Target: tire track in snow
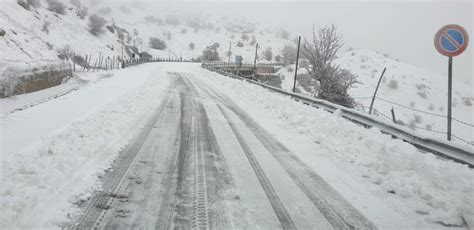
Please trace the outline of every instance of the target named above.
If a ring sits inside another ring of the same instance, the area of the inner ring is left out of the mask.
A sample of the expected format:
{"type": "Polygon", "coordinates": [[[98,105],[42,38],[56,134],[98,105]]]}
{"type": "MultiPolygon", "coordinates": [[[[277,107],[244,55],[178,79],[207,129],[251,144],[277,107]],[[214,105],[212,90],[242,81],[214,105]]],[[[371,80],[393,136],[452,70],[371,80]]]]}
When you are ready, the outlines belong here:
{"type": "Polygon", "coordinates": [[[291,218],[287,210],[276,193],[276,192],[262,168],[255,157],[253,152],[250,147],[245,140],[240,132],[235,125],[231,120],[220,104],[217,105],[232,130],[254,171],[269,201],[283,228],[284,229],[297,229],[291,218]]]}
{"type": "MultiPolygon", "coordinates": [[[[244,111],[227,97],[217,92],[210,87],[199,81],[196,81],[214,100],[219,101],[238,116],[241,120],[255,135],[290,176],[292,179],[305,194],[321,212],[335,229],[376,229],[374,224],[348,202],[322,178],[317,174],[303,162],[293,153],[257,123],[244,111]]],[[[226,116],[220,105],[218,106],[222,113],[226,116]]]]}
{"type": "MultiPolygon", "coordinates": [[[[143,144],[149,138],[147,138],[151,130],[163,111],[165,107],[169,102],[170,98],[169,95],[164,98],[155,113],[146,123],[146,124],[135,140],[125,147],[117,158],[114,166],[112,167],[116,170],[106,172],[103,178],[102,183],[103,190],[96,193],[92,196],[83,209],[83,215],[80,216],[74,228],[92,228],[100,226],[112,204],[116,198],[125,198],[116,192],[119,191],[123,184],[127,174],[138,155],[140,149],[143,144]]],[[[139,118],[136,123],[142,121],[139,118]]]]}

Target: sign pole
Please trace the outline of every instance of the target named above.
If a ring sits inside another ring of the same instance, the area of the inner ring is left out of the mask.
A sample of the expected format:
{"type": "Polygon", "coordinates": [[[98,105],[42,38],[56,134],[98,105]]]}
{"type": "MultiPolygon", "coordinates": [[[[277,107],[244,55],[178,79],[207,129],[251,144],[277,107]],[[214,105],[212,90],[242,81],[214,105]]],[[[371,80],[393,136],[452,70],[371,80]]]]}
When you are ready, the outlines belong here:
{"type": "Polygon", "coordinates": [[[453,58],[451,57],[449,57],[448,66],[448,104],[447,127],[447,140],[450,141],[451,141],[451,134],[452,114],[452,66],[453,58]]]}

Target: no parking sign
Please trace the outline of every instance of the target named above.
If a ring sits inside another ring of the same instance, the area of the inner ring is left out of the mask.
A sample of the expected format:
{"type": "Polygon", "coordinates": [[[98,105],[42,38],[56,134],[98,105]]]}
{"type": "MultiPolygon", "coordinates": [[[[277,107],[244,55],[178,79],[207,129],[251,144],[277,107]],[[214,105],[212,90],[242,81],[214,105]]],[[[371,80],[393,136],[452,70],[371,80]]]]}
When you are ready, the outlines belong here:
{"type": "Polygon", "coordinates": [[[467,31],[462,27],[458,25],[450,24],[452,25],[447,25],[443,27],[436,33],[434,43],[436,50],[443,55],[448,57],[452,57],[460,55],[461,53],[465,51],[468,45],[469,39],[467,31]]]}
{"type": "Polygon", "coordinates": [[[452,67],[453,57],[459,55],[465,51],[468,45],[469,41],[469,37],[467,31],[463,27],[454,24],[450,24],[442,27],[436,34],[434,40],[434,44],[437,51],[441,54],[445,56],[449,57],[448,62],[448,104],[447,127],[447,139],[451,141],[451,132],[452,110],[452,67]]]}

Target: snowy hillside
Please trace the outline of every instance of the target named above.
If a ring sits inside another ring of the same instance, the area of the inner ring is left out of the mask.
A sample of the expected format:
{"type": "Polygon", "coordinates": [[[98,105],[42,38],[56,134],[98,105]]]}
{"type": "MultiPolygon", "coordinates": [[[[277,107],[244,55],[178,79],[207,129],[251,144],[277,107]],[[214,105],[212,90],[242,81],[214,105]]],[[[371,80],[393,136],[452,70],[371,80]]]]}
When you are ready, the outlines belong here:
{"type": "MultiPolygon", "coordinates": [[[[368,113],[372,97],[383,68],[387,68],[381,83],[374,105],[375,110],[374,115],[392,122],[391,109],[394,108],[396,119],[402,124],[417,132],[427,136],[446,140],[447,118],[447,76],[420,68],[391,58],[387,55],[368,50],[352,50],[341,54],[335,63],[357,75],[360,83],[349,91],[358,104],[357,109],[368,113]]],[[[453,118],[452,129],[454,141],[460,144],[469,146],[474,144],[474,95],[471,82],[462,82],[454,78],[453,89],[453,118]]],[[[294,64],[281,69],[278,73],[283,79],[282,87],[287,90],[292,90],[294,75],[294,64]]],[[[297,88],[301,91],[305,91],[301,86],[305,69],[300,68],[298,73],[301,74],[297,88]]]]}
{"type": "Polygon", "coordinates": [[[220,45],[218,49],[221,59],[228,61],[226,54],[229,49],[229,42],[232,42],[232,58],[236,55],[242,55],[245,62],[253,62],[255,47],[255,41],[259,43],[260,49],[259,54],[270,46],[275,56],[285,44],[292,43],[287,35],[282,35],[281,31],[277,29],[258,28],[253,24],[243,19],[236,19],[213,17],[206,15],[198,16],[194,15],[176,16],[172,10],[163,10],[164,14],[153,12],[137,4],[117,4],[113,2],[77,1],[59,1],[65,5],[64,15],[48,11],[49,1],[39,0],[40,6],[36,8],[31,6],[28,10],[17,4],[17,0],[4,0],[0,12],[0,29],[5,30],[5,35],[0,38],[0,47],[2,51],[0,73],[11,66],[29,66],[58,60],[58,55],[66,51],[70,51],[77,55],[92,55],[92,61],[101,54],[107,57],[115,56],[120,57],[122,53],[121,36],[125,37],[125,45],[129,47],[129,52],[125,51],[125,59],[134,45],[139,52],[147,51],[156,57],[187,58],[197,58],[205,48],[217,42],[220,45]],[[106,20],[102,33],[96,36],[89,31],[89,16],[97,14],[106,20]],[[156,37],[164,41],[167,47],[162,50],[150,49],[149,44],[150,37],[156,37]],[[85,6],[88,10],[86,16],[81,19],[80,15],[85,6]]]}

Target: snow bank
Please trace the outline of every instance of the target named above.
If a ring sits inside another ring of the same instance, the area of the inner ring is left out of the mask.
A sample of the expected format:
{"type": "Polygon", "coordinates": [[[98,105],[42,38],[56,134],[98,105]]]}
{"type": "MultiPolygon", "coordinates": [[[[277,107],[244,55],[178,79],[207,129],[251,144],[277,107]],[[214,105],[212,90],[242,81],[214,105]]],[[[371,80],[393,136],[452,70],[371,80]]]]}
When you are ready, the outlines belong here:
{"type": "Polygon", "coordinates": [[[315,153],[329,158],[334,162],[347,162],[354,166],[355,171],[349,175],[358,175],[375,184],[388,196],[397,196],[400,202],[415,204],[413,215],[426,215],[426,221],[448,225],[463,226],[463,217],[467,222],[473,220],[474,206],[474,174],[473,170],[464,165],[441,159],[430,153],[422,153],[413,146],[397,139],[393,139],[374,128],[366,129],[338,116],[294,101],[290,98],[273,93],[259,86],[248,84],[242,81],[233,80],[202,69],[200,73],[209,84],[228,95],[247,111],[265,120],[270,118],[280,120],[285,129],[295,129],[301,134],[310,137],[314,142],[319,144],[320,148],[315,153]]]}
{"type": "MultiPolygon", "coordinates": [[[[4,137],[2,137],[2,154],[0,198],[0,221],[4,229],[58,228],[63,223],[68,221],[67,214],[75,210],[73,203],[85,196],[98,186],[97,181],[97,175],[107,168],[118,152],[138,130],[140,125],[147,119],[147,115],[158,105],[169,83],[167,77],[155,77],[166,74],[155,70],[152,75],[147,72],[140,71],[137,66],[135,74],[148,74],[147,80],[137,88],[110,102],[85,118],[79,120],[44,138],[40,144],[14,154],[5,154],[4,137]]],[[[110,90],[124,90],[118,87],[110,90]]],[[[46,104],[55,104],[54,100],[46,104]]],[[[2,118],[2,129],[5,122],[2,118]]],[[[104,97],[108,96],[104,93],[104,97]]]]}

